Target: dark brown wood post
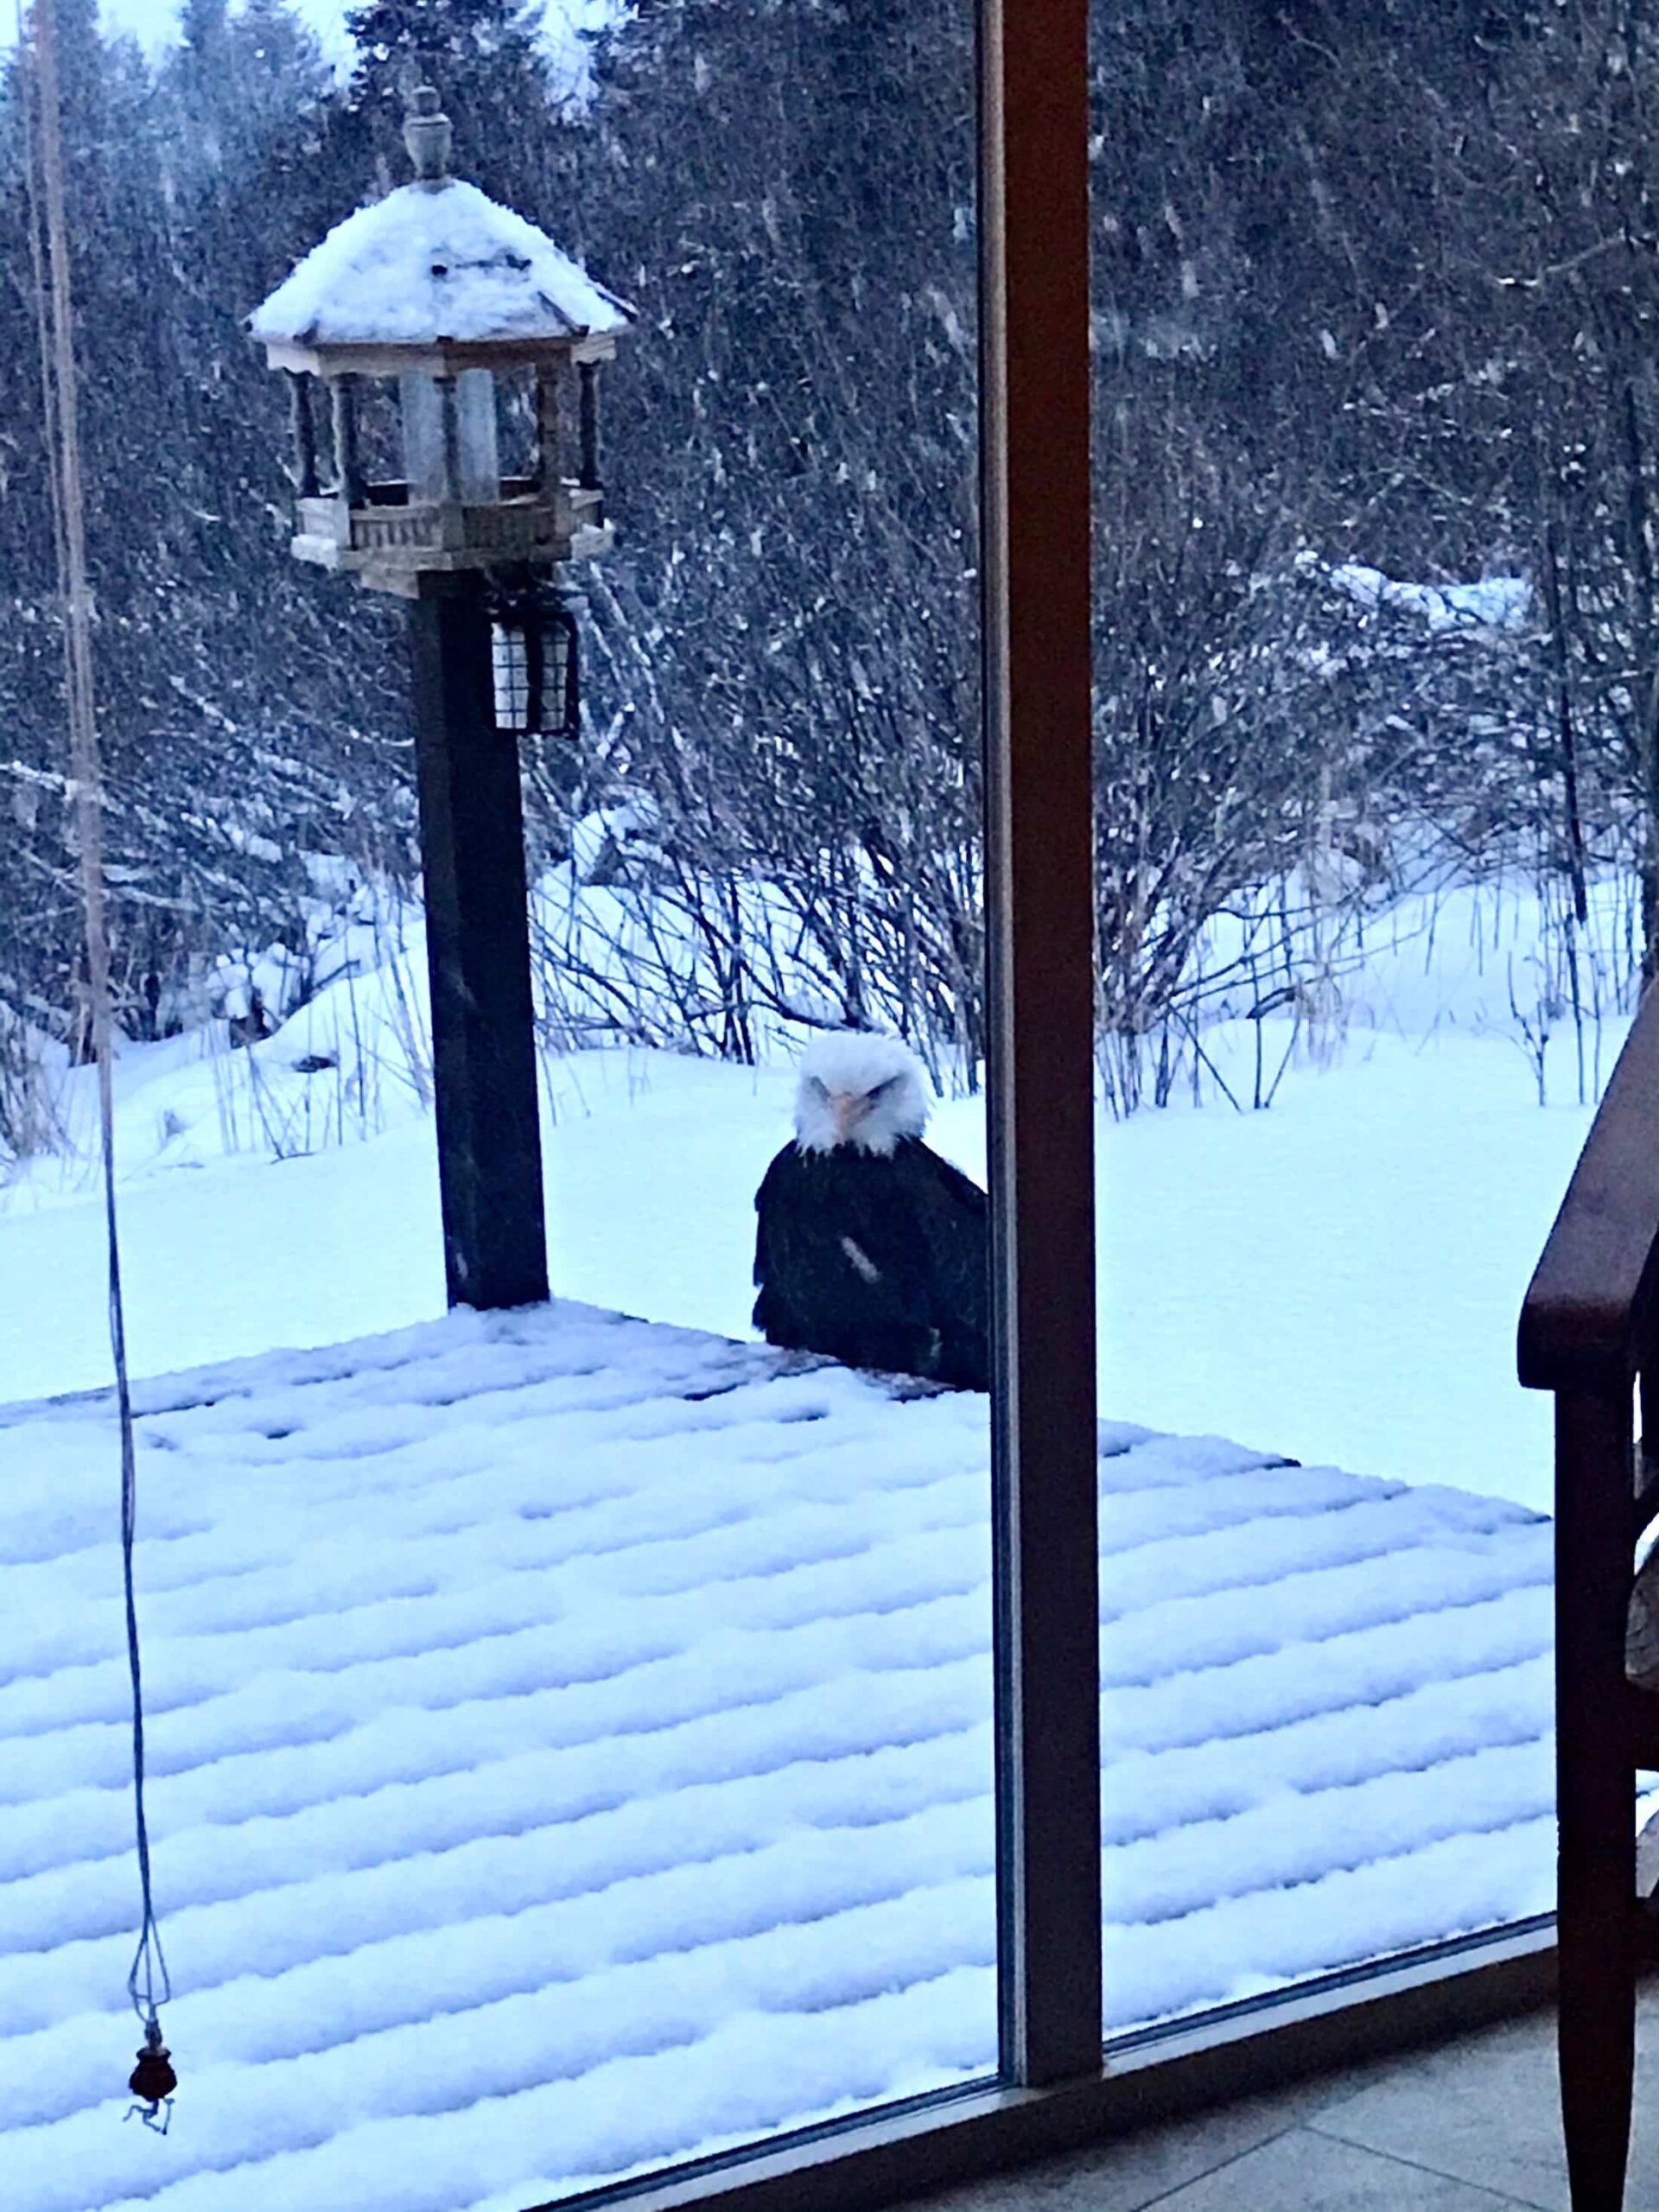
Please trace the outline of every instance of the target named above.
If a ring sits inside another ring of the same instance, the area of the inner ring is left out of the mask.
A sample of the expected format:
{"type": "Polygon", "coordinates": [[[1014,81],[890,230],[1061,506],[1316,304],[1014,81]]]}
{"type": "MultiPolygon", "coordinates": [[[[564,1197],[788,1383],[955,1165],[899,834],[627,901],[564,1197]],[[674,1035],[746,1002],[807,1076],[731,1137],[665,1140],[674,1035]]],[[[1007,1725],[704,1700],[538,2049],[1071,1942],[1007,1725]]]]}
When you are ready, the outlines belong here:
{"type": "Polygon", "coordinates": [[[1102,2068],[1103,2016],[1094,1184],[1087,4],[1078,0],[1024,10],[1013,0],[984,0],[980,12],[982,521],[987,788],[990,1188],[998,1354],[993,1424],[1001,2057],[1005,2078],[1025,2088],[1086,2077],[1102,2068]]]}
{"type": "Polygon", "coordinates": [[[1573,2212],[1621,2212],[1629,2145],[1635,2051],[1635,1795],[1625,1668],[1625,1633],[1632,1571],[1630,1504],[1634,1446],[1629,1380],[1599,1390],[1563,1389],[1556,1394],[1556,1713],[1559,1846],[1558,1928],[1560,1990],[1559,2044],[1564,2131],[1573,2212]]]}
{"type": "Polygon", "coordinates": [[[480,574],[423,574],[412,613],[415,725],[424,883],[441,1192],[449,1304],[490,1309],[544,1301],[548,1287],[519,760],[515,737],[496,729],[488,588],[480,574]]]}

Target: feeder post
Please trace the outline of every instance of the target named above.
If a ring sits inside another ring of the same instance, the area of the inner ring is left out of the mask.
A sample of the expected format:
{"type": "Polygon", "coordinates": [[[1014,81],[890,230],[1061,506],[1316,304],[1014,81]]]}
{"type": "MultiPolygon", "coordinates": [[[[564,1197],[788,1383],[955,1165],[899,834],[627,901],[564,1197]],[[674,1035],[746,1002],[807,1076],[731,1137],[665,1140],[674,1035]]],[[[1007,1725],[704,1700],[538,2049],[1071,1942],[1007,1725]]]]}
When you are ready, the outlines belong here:
{"type": "Polygon", "coordinates": [[[411,607],[416,752],[423,869],[441,1200],[449,1304],[486,1309],[541,1302],[549,1296],[519,758],[514,734],[497,728],[489,584],[480,571],[423,573],[411,607]]]}

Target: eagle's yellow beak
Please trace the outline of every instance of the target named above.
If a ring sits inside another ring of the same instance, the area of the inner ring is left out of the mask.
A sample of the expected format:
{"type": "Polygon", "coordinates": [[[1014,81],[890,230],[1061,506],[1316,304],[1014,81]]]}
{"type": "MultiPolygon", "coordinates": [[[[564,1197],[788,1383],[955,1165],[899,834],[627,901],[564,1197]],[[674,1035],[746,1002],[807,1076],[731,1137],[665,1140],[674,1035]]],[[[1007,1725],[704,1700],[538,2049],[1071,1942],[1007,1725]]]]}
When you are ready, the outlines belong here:
{"type": "Polygon", "coordinates": [[[871,1102],[867,1095],[836,1092],[830,1095],[830,1106],[834,1122],[836,1144],[844,1143],[853,1128],[870,1112],[871,1102]]]}

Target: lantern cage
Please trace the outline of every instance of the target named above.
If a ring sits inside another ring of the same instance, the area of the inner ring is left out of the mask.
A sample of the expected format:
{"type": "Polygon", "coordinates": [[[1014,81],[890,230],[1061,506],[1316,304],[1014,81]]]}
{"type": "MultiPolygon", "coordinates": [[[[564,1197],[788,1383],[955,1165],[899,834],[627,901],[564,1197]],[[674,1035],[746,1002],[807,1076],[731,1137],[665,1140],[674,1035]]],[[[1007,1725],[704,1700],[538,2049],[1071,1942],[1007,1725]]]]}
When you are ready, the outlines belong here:
{"type": "Polygon", "coordinates": [[[580,729],[580,656],[576,610],[564,594],[552,586],[532,584],[497,588],[491,608],[495,720],[498,731],[518,737],[575,738],[580,729]]]}

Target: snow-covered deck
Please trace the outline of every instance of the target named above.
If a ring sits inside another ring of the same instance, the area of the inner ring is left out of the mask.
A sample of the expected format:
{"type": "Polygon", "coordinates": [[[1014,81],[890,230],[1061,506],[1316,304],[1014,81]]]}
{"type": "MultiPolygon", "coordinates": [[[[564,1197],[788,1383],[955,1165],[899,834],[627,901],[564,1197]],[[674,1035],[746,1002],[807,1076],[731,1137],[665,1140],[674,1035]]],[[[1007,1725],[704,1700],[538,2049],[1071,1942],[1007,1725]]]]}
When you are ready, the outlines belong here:
{"type": "MultiPolygon", "coordinates": [[[[156,1897],[177,1995],[164,2020],[183,2083],[168,2138],[121,2122],[137,2028],[124,1994],[137,1915],[114,1449],[105,1401],[1,1410],[0,2030],[7,2202],[22,2212],[154,2211],[512,2212],[559,2190],[987,2069],[995,2047],[987,1435],[983,1398],[891,1392],[848,1372],[565,1303],[536,1313],[449,1319],[325,1351],[274,1355],[140,1387],[141,1561],[156,1897]]],[[[1552,1864],[1548,1523],[1514,1503],[1297,1466],[1229,1444],[1103,1426],[1101,1444],[1109,2029],[1548,1906],[1552,1864]]]]}

